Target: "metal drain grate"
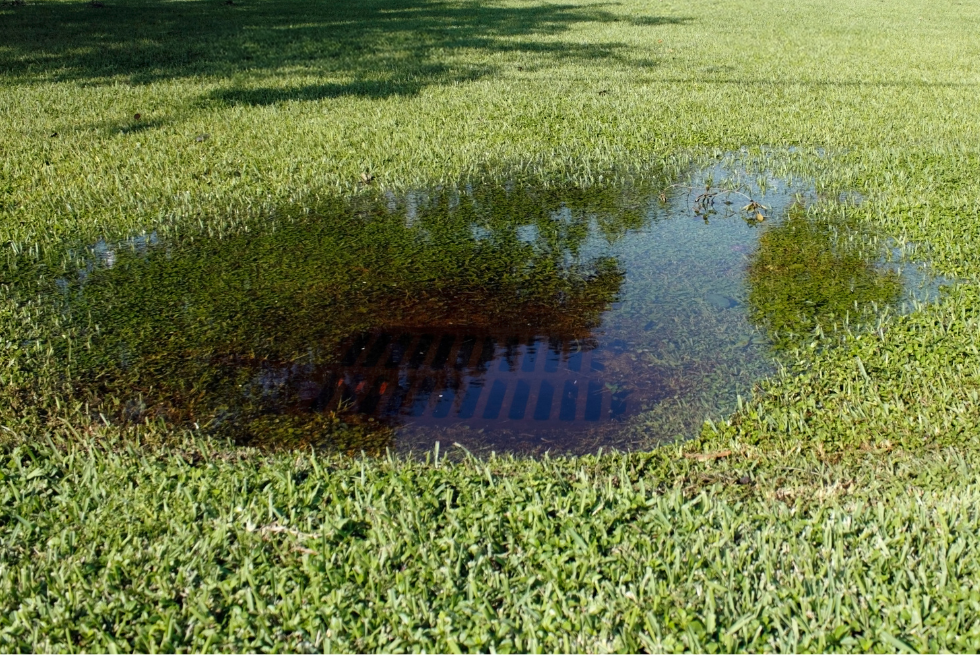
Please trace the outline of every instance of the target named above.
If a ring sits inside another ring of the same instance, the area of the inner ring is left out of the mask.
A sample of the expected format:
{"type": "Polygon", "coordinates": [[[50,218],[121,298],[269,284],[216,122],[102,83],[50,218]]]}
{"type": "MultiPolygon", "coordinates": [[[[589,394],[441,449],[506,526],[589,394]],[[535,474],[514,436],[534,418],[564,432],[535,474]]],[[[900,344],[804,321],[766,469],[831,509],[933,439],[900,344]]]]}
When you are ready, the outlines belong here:
{"type": "Polygon", "coordinates": [[[593,340],[563,339],[536,335],[513,335],[504,337],[466,333],[404,332],[364,333],[351,341],[336,366],[327,367],[318,393],[305,404],[310,411],[350,411],[385,419],[407,418],[415,422],[464,421],[472,425],[527,421],[541,427],[549,423],[565,426],[576,421],[593,422],[621,417],[627,412],[627,391],[604,384],[602,351],[593,340]]]}

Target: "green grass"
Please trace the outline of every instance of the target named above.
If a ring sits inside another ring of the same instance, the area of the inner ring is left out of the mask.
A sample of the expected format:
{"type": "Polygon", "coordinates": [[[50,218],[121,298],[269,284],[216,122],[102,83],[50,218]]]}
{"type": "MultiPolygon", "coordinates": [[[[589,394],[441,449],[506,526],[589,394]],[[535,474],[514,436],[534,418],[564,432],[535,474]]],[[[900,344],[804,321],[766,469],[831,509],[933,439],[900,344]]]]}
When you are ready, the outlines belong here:
{"type": "Polygon", "coordinates": [[[794,342],[790,335],[807,335],[820,326],[830,327],[853,313],[855,322],[863,322],[857,307],[887,306],[897,301],[903,291],[901,277],[896,270],[880,271],[876,265],[874,237],[852,228],[847,236],[840,235],[843,226],[838,223],[814,219],[802,206],[790,207],[784,222],[763,234],[748,266],[749,290],[748,301],[755,319],[768,327],[776,343],[794,342]]]}
{"type": "Polygon", "coordinates": [[[838,464],[823,463],[800,448],[769,459],[746,447],[717,463],[700,463],[668,447],[652,454],[538,461],[491,459],[453,463],[324,459],[302,454],[269,460],[251,452],[227,452],[186,446],[177,450],[127,449],[114,453],[82,448],[21,447],[4,457],[3,624],[4,649],[173,651],[178,650],[464,650],[531,651],[744,650],[974,651],[980,641],[976,619],[980,568],[977,457],[947,449],[926,457],[868,452],[838,464]]]}
{"type": "Polygon", "coordinates": [[[664,2],[378,2],[105,0],[105,6],[48,0],[0,6],[0,276],[0,420],[4,442],[0,487],[0,645],[3,650],[826,650],[978,650],[977,530],[980,403],[980,157],[977,119],[980,7],[966,2],[664,2]],[[78,398],[66,353],[83,347],[72,324],[37,293],[36,260],[58,270],[81,245],[153,231],[178,240],[205,233],[230,237],[286,207],[298,210],[363,192],[362,172],[375,176],[370,191],[486,179],[598,185],[683,171],[687,162],[742,148],[760,168],[814,177],[822,191],[858,191],[865,199],[848,218],[894,239],[959,283],[938,302],[860,330],[816,331],[730,420],[707,426],[684,452],[731,455],[697,460],[670,446],[648,453],[554,460],[366,461],[235,449],[158,423],[121,429],[78,398]]]}

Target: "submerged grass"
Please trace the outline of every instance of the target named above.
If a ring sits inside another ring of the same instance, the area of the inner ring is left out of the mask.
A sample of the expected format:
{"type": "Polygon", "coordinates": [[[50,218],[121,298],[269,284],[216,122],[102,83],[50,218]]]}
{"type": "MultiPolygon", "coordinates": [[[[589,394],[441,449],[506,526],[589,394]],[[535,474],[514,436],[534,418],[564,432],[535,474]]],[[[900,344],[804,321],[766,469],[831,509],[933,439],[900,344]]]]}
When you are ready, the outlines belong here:
{"type": "Polygon", "coordinates": [[[0,292],[0,408],[4,446],[0,483],[0,641],[4,650],[848,650],[977,650],[977,426],[980,422],[980,256],[980,159],[975,111],[980,7],[956,2],[628,2],[618,5],[385,1],[356,3],[107,0],[103,3],[48,1],[0,6],[0,237],[6,262],[0,292]],[[939,302],[861,329],[815,330],[740,410],[681,449],[558,460],[352,460],[235,450],[151,421],[127,430],[101,420],[75,396],[66,358],[83,348],[60,315],[25,276],[39,261],[66,268],[69,248],[151,232],[175,238],[239,232],[285,206],[310,207],[365,187],[412,188],[469,178],[563,180],[586,186],[647,173],[675,175],[688,161],[742,148],[761,168],[816,177],[820,189],[864,194],[848,217],[890,237],[958,283],[939,302]]]}
{"type": "Polygon", "coordinates": [[[874,306],[885,307],[896,302],[904,291],[899,273],[894,270],[878,270],[874,242],[852,226],[849,233],[841,234],[849,226],[820,217],[808,216],[802,205],[790,208],[785,221],[761,235],[758,248],[751,256],[748,268],[749,305],[754,319],[767,327],[775,343],[783,346],[791,345],[802,336],[848,320],[856,324],[866,321],[874,306]]]}

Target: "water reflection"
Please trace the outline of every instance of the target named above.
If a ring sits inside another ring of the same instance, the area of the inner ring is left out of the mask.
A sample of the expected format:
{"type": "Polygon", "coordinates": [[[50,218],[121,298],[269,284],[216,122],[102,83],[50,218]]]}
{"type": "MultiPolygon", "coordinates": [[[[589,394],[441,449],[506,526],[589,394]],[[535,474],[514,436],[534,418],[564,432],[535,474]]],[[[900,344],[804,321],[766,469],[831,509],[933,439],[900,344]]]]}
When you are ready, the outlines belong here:
{"type": "Polygon", "coordinates": [[[472,187],[415,192],[323,206],[317,216],[285,218],[232,238],[114,248],[112,260],[61,284],[68,311],[91,327],[92,348],[78,359],[79,376],[95,404],[111,396],[130,399],[123,414],[136,421],[151,415],[197,423],[245,442],[295,445],[310,442],[350,451],[429,447],[434,440],[457,441],[473,449],[585,452],[600,446],[637,447],[694,433],[706,416],[723,417],[771,369],[773,341],[780,345],[851,308],[893,304],[903,295],[902,277],[877,265],[873,248],[846,246],[844,227],[812,222],[802,208],[815,197],[811,188],[768,179],[763,186],[720,168],[701,173],[685,188],[660,183],[602,188],[472,187]]]}
{"type": "Polygon", "coordinates": [[[839,321],[860,320],[872,307],[895,305],[903,297],[904,283],[897,270],[879,264],[879,250],[861,238],[859,227],[810,218],[800,203],[789,208],[784,219],[760,236],[758,247],[750,258],[748,270],[749,303],[752,318],[769,329],[770,337],[778,344],[791,344],[801,336],[811,333],[815,327],[839,321]]]}

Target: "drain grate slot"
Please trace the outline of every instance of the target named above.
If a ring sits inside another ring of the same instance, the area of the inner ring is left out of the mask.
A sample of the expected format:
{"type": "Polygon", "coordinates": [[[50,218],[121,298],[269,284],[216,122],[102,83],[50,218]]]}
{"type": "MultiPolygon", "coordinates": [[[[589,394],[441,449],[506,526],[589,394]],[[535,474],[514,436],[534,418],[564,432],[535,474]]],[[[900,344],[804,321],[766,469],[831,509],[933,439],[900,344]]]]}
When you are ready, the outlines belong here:
{"type": "Polygon", "coordinates": [[[435,380],[430,377],[425,377],[414,395],[409,413],[410,416],[419,417],[424,414],[431,396],[435,388],[435,380]]]}
{"type": "Polygon", "coordinates": [[[538,350],[537,345],[537,339],[531,338],[528,343],[522,362],[521,369],[524,372],[533,372],[537,361],[538,350]]]}
{"type": "Polygon", "coordinates": [[[531,389],[529,384],[523,380],[518,380],[516,386],[514,394],[512,399],[508,416],[512,420],[519,420],[524,418],[531,389]]]}
{"type": "Polygon", "coordinates": [[[462,370],[466,368],[472,356],[477,343],[477,337],[473,336],[465,336],[461,343],[455,359],[455,364],[454,368],[457,370],[462,370]]]}
{"type": "Polygon", "coordinates": [[[496,356],[497,346],[497,341],[492,337],[485,337],[481,352],[475,366],[476,371],[480,373],[486,373],[496,356]]]}
{"type": "Polygon", "coordinates": [[[385,364],[385,368],[390,369],[397,369],[402,362],[414,339],[413,334],[407,333],[400,336],[393,346],[390,354],[385,364]]]}
{"type": "Polygon", "coordinates": [[[598,421],[601,417],[601,412],[602,398],[604,386],[600,381],[594,380],[590,380],[588,387],[585,415],[584,417],[586,421],[598,421]]]}
{"type": "Polygon", "coordinates": [[[377,366],[378,362],[385,353],[391,340],[391,336],[387,334],[383,334],[378,337],[367,351],[367,355],[364,361],[363,366],[370,368],[377,366]]]}
{"type": "Polygon", "coordinates": [[[416,370],[420,368],[426,357],[435,339],[434,335],[427,334],[423,334],[413,350],[407,368],[411,370],[416,370]]]}
{"type": "Polygon", "coordinates": [[[559,419],[563,421],[574,421],[575,417],[578,392],[578,388],[577,381],[570,380],[566,380],[563,389],[560,408],[559,419]]]}
{"type": "Polygon", "coordinates": [[[364,334],[357,338],[351,345],[342,358],[341,363],[344,366],[353,366],[360,356],[365,347],[367,346],[373,336],[369,334],[364,334]]]}
{"type": "Polygon", "coordinates": [[[457,337],[453,335],[444,335],[440,340],[437,350],[431,363],[430,367],[434,369],[440,369],[444,368],[451,355],[452,349],[457,337]]]}
{"type": "Polygon", "coordinates": [[[507,391],[507,386],[502,380],[495,380],[492,387],[483,415],[483,419],[493,420],[498,419],[503,406],[505,395],[507,391]]]}
{"type": "Polygon", "coordinates": [[[469,381],[466,393],[463,399],[457,416],[461,419],[469,419],[473,417],[482,394],[485,385],[485,381],[481,379],[475,379],[469,381]]]}
{"type": "Polygon", "coordinates": [[[555,389],[554,385],[545,380],[541,382],[534,413],[534,419],[538,421],[546,421],[550,418],[551,410],[555,389]]]}

